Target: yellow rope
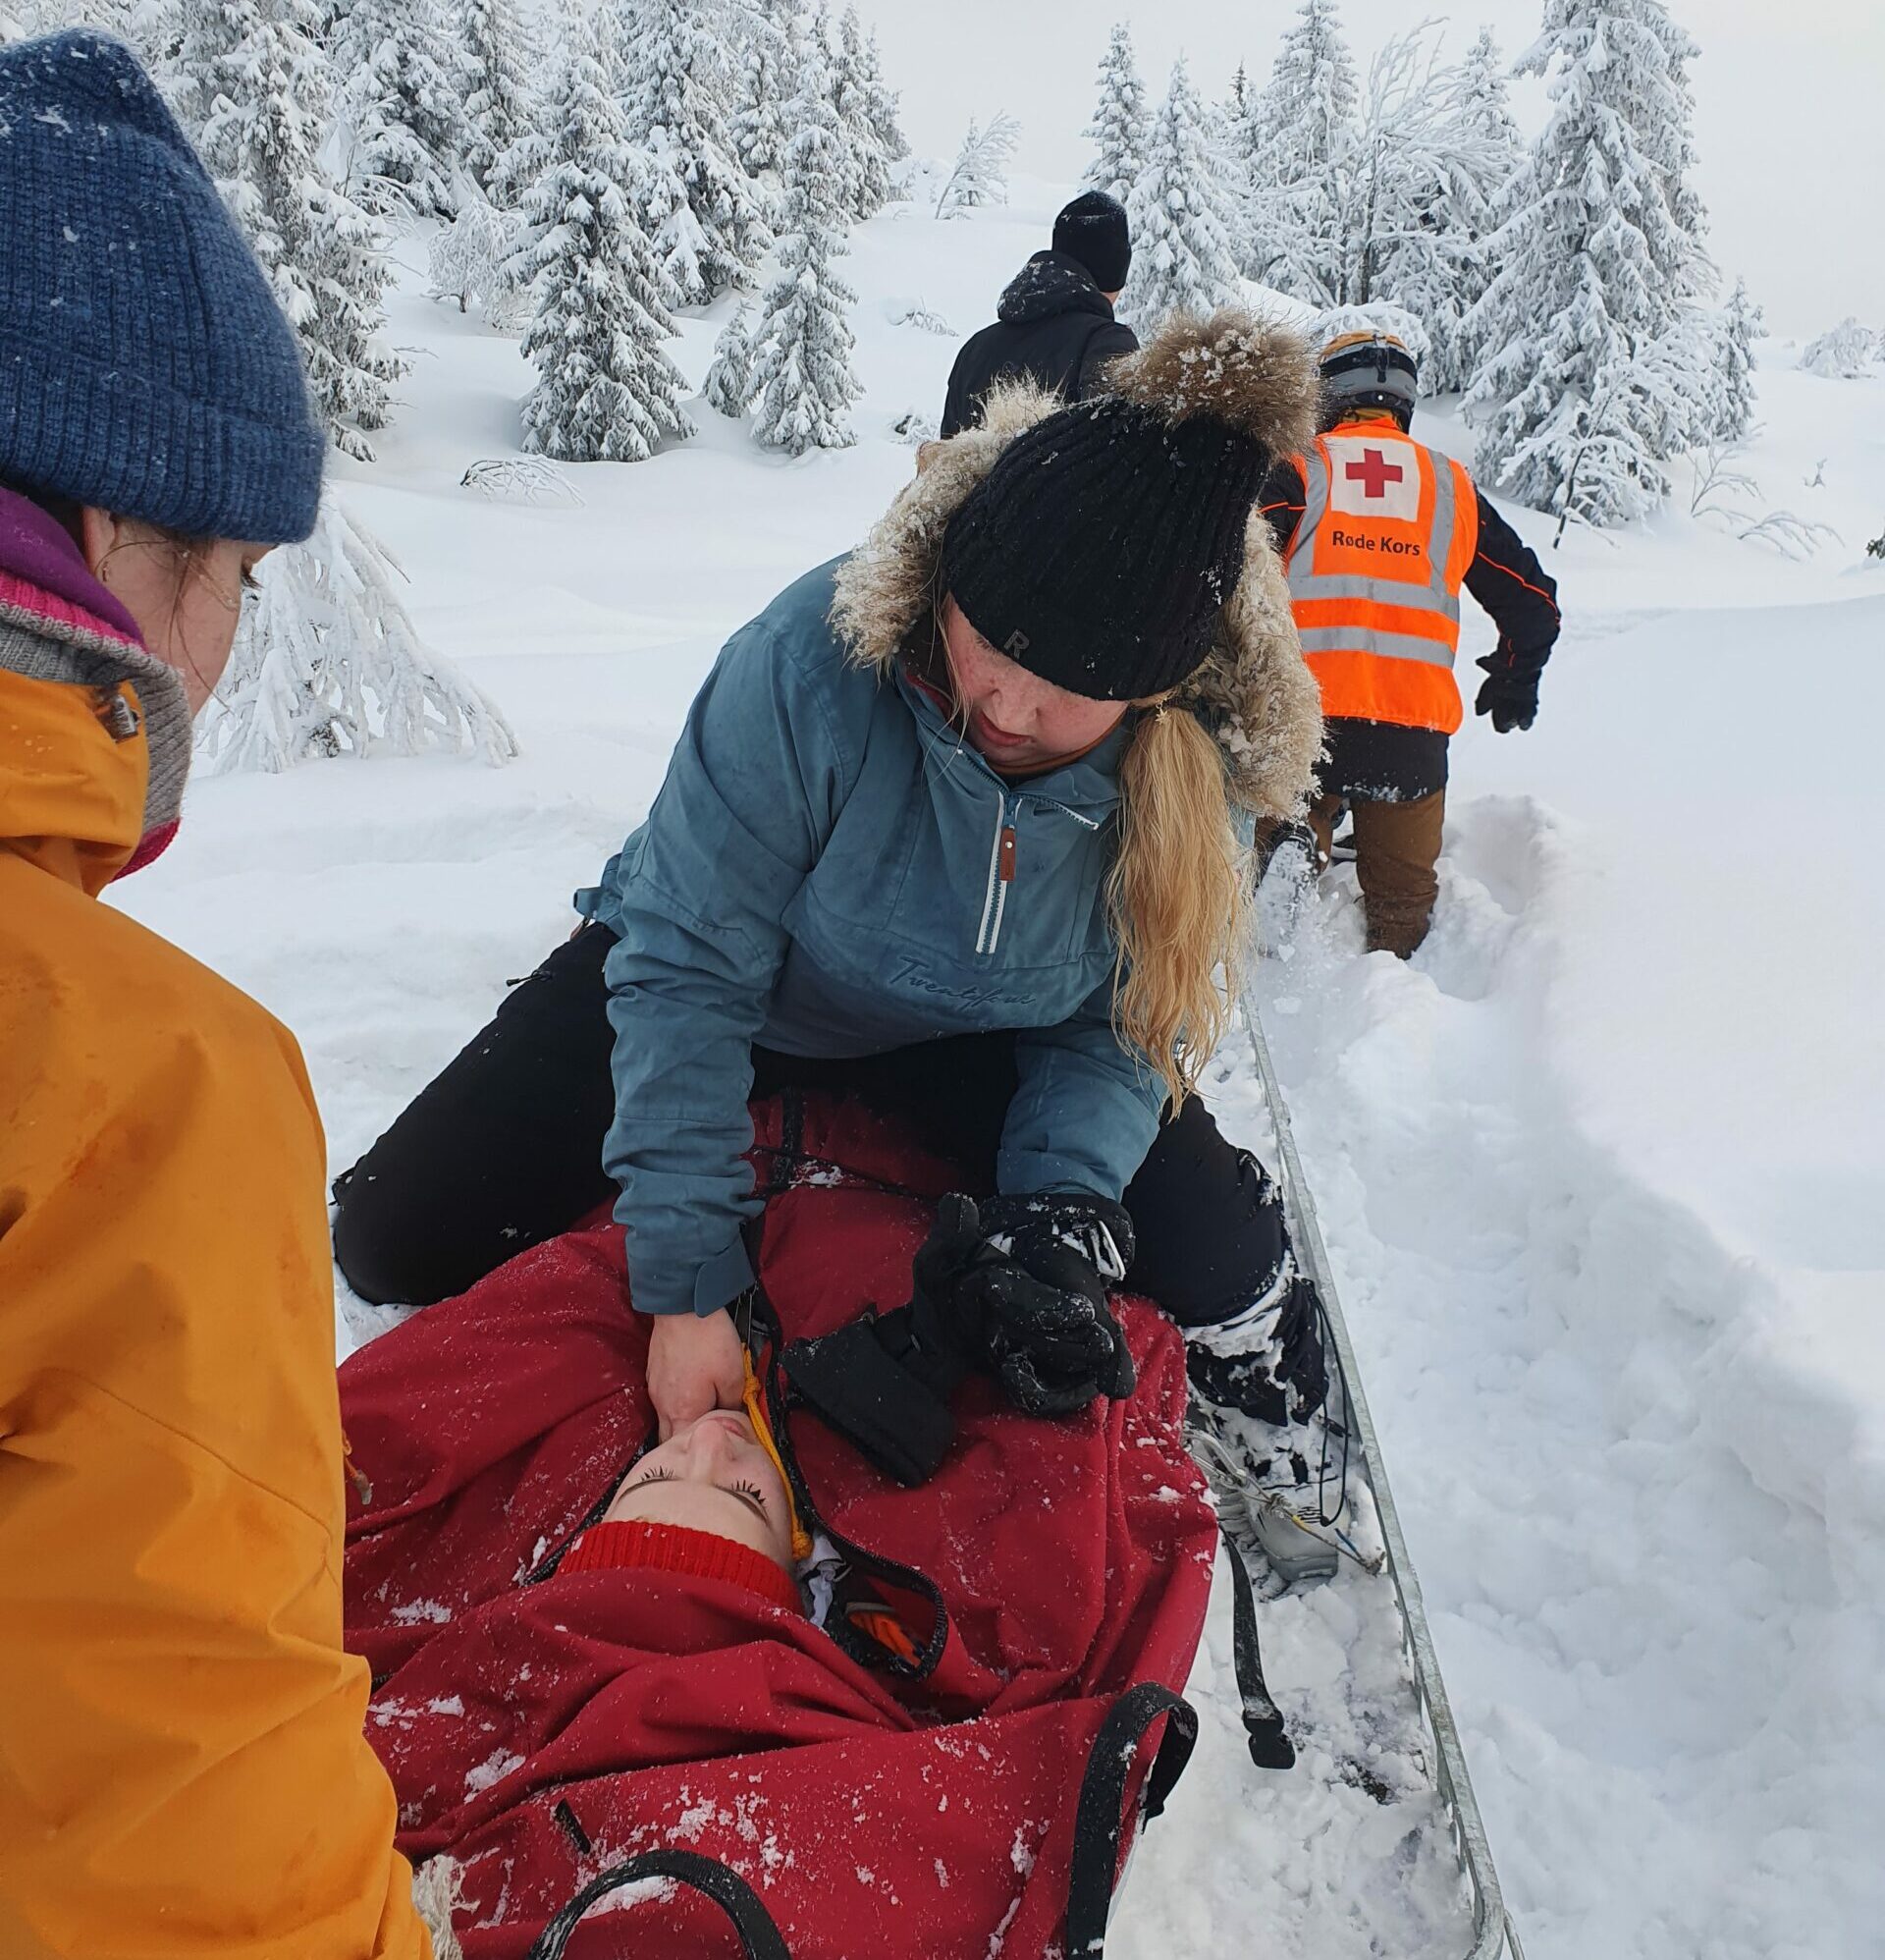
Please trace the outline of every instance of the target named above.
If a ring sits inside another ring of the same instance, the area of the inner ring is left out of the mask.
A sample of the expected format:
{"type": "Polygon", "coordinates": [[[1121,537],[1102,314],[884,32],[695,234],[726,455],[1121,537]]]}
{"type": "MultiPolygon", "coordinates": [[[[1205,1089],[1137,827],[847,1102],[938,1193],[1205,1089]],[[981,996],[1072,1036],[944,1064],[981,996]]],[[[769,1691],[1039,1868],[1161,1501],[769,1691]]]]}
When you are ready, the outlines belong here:
{"type": "Polygon", "coordinates": [[[743,1401],[756,1439],[778,1470],[785,1495],[790,1526],[791,1550],[794,1560],[800,1562],[810,1557],[813,1550],[812,1536],[801,1521],[794,1497],[792,1482],[787,1473],[766,1413],[762,1389],[754,1369],[751,1357],[748,1352],[743,1358],[744,1378],[743,1401]]]}

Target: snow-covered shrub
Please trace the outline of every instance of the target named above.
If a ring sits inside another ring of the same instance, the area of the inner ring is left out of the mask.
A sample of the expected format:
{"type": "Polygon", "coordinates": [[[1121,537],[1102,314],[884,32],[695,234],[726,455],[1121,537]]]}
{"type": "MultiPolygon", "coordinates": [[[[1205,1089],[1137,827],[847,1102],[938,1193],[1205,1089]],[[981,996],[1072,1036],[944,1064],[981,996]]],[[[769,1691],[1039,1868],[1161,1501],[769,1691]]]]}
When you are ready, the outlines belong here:
{"type": "Polygon", "coordinates": [[[942,337],[960,338],[959,333],[947,320],[927,305],[920,297],[913,298],[899,296],[887,299],[883,303],[884,316],[889,324],[910,327],[942,337]]]}
{"type": "Polygon", "coordinates": [[[1109,44],[1099,71],[1099,96],[1093,122],[1083,134],[1095,142],[1098,151],[1082,182],[1089,188],[1099,190],[1124,203],[1144,165],[1149,122],[1143,84],[1137,72],[1127,24],[1121,23],[1112,27],[1109,44]]]}
{"type": "Polygon", "coordinates": [[[937,199],[934,216],[940,219],[990,203],[1005,203],[1007,195],[1006,171],[1020,133],[1018,121],[1004,113],[998,113],[985,130],[973,118],[960,150],[937,199]]]}
{"type": "Polygon", "coordinates": [[[1801,357],[1800,366],[1803,371],[1826,378],[1858,378],[1866,374],[1885,350],[1885,343],[1877,332],[1850,316],[1837,326],[1810,343],[1801,357]]]}
{"type": "Polygon", "coordinates": [[[845,310],[857,297],[835,273],[835,261],[844,253],[843,136],[830,98],[823,60],[813,35],[788,116],[793,132],[786,158],[786,188],[778,256],[779,275],[767,294],[754,341],[755,359],[751,388],[756,441],[795,457],[812,448],[846,448],[856,440],[844,414],[861,390],[850,365],[854,345],[845,310]]]}
{"type": "Polygon", "coordinates": [[[940,426],[936,418],[924,410],[912,407],[891,423],[891,431],[900,441],[916,447],[939,438],[940,426]]]}
{"type": "Polygon", "coordinates": [[[475,302],[492,325],[506,326],[516,318],[519,301],[516,255],[523,226],[515,215],[496,208],[465,170],[453,183],[458,215],[435,233],[429,250],[429,289],[432,298],[456,300],[462,314],[475,302]]]}
{"type": "Polygon", "coordinates": [[[676,332],[662,297],[662,271],[652,245],[632,215],[642,163],[626,143],[590,30],[580,16],[571,15],[566,27],[572,42],[547,111],[548,138],[546,160],[521,208],[530,236],[517,260],[519,276],[532,283],[537,304],[521,350],[537,365],[538,381],[523,404],[523,448],[564,461],[640,461],[666,440],[694,432],[680,405],[687,383],[662,345],[676,332]]]}
{"type": "Polygon", "coordinates": [[[1222,185],[1213,166],[1202,110],[1181,58],[1172,68],[1167,96],[1152,127],[1145,166],[1132,190],[1127,208],[1133,243],[1132,263],[1117,310],[1145,335],[1175,309],[1207,313],[1238,296],[1238,268],[1222,185]]]}
{"type": "Polygon", "coordinates": [[[517,741],[499,708],[422,642],[393,584],[400,567],[331,495],[324,502],[315,531],[304,543],[273,553],[259,570],[260,595],[242,623],[225,681],[202,718],[197,742],[201,764],[210,774],[283,770],[323,756],[470,752],[496,764],[516,755],[517,741]]]}
{"type": "Polygon", "coordinates": [[[750,406],[753,390],[753,348],[750,328],[751,308],[743,301],[718,337],[713,357],[701,391],[710,408],[722,414],[737,420],[750,406]]]}
{"type": "Polygon", "coordinates": [[[470,488],[491,501],[510,502],[534,507],[583,507],[586,501],[569,478],[553,464],[539,458],[482,459],[470,464],[460,479],[460,487],[470,488]]]}

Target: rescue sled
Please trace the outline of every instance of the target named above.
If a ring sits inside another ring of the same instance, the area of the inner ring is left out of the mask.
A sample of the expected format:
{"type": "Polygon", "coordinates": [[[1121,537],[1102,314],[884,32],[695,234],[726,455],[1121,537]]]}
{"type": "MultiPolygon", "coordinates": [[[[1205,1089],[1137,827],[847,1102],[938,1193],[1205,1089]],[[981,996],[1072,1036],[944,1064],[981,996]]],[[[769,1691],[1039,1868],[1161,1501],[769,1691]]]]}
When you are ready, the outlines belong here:
{"type": "MultiPolygon", "coordinates": [[[[1314,1280],[1322,1303],[1331,1381],[1326,1418],[1331,1459],[1313,1466],[1310,1493],[1317,1500],[1302,1521],[1320,1543],[1342,1550],[1342,1582],[1386,1585],[1391,1591],[1410,1686],[1425,1738],[1427,1766],[1448,1825],[1470,1908],[1473,1942],[1464,1960],[1525,1960],[1518,1933],[1507,1913],[1429,1628],[1419,1583],[1401,1527],[1289,1115],[1255,997],[1246,987],[1241,1004],[1273,1134],[1274,1158],[1297,1258],[1314,1280]]],[[[1238,1537],[1276,1540],[1296,1529],[1271,1489],[1244,1492],[1250,1531],[1231,1531],[1233,1560],[1238,1537]]]]}

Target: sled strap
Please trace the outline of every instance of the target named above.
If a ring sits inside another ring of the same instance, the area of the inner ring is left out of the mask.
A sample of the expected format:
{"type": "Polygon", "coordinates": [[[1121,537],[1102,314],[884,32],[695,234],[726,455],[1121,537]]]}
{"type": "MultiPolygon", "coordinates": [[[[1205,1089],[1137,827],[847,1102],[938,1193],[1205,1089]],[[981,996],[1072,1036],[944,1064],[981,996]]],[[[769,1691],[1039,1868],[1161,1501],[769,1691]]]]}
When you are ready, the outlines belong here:
{"type": "Polygon", "coordinates": [[[1166,1729],[1144,1784],[1144,1818],[1148,1822],[1158,1817],[1190,1759],[1198,1729],[1197,1715],[1181,1697],[1156,1682],[1142,1682],[1120,1695],[1108,1713],[1091,1750],[1081,1785],[1075,1819],[1066,1920],[1066,1960],[1098,1960],[1103,1954],[1122,1834],[1125,1789],[1143,1737],[1157,1719],[1168,1716],[1166,1729]]]}
{"type": "Polygon", "coordinates": [[[561,1960],[578,1922],[603,1897],[626,1885],[666,1878],[696,1890],[721,1908],[736,1929],[745,1960],[791,1960],[784,1939],[755,1891],[728,1867],[701,1854],[677,1849],[661,1849],[640,1854],[612,1867],[582,1887],[546,1927],[530,1950],[526,1960],[561,1960]]]}
{"type": "Polygon", "coordinates": [[[1232,1576],[1233,1637],[1234,1670],[1241,1702],[1241,1713],[1253,1764],[1262,1769],[1288,1769],[1297,1760],[1281,1714],[1268,1693],[1263,1667],[1252,1583],[1240,1552],[1226,1535],[1222,1546],[1232,1576]]]}

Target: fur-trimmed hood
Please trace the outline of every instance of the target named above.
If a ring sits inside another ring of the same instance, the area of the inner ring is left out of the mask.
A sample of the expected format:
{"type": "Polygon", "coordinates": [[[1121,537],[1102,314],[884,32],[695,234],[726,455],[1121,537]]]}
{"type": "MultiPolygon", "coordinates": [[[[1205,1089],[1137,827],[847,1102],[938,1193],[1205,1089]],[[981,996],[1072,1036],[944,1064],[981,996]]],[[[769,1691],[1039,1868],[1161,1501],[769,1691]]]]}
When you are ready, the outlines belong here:
{"type": "MultiPolygon", "coordinates": [[[[1176,701],[1199,715],[1223,750],[1232,801],[1259,819],[1295,816],[1306,799],[1323,740],[1319,689],[1301,655],[1284,578],[1266,518],[1254,509],[1247,529],[1244,573],[1224,606],[1210,655],[1177,690],[1176,701]]],[[[927,447],[918,474],[838,572],[832,622],[855,663],[888,672],[902,651],[910,630],[935,604],[944,535],[951,519],[1015,437],[1065,407],[1057,398],[1029,382],[998,384],[988,398],[983,424],[927,447]]],[[[1314,371],[1292,336],[1258,328],[1244,316],[1218,314],[1212,322],[1181,321],[1161,331],[1141,353],[1114,364],[1108,386],[1180,414],[1212,410],[1196,386],[1200,368],[1184,352],[1229,327],[1248,336],[1266,362],[1261,385],[1278,455],[1289,455],[1313,426],[1314,371]]]]}

